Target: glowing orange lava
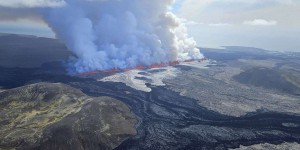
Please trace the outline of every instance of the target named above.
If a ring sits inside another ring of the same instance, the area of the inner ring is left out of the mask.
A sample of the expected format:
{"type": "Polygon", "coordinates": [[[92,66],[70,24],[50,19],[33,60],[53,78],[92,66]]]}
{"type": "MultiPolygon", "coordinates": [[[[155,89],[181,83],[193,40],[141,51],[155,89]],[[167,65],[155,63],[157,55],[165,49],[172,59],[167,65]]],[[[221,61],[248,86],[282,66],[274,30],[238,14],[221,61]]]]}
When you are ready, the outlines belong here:
{"type": "MultiPolygon", "coordinates": [[[[147,69],[160,68],[164,67],[171,66],[179,65],[181,63],[178,61],[173,61],[171,62],[161,63],[153,64],[147,67],[145,66],[139,65],[134,68],[130,68],[120,69],[115,68],[108,70],[96,71],[84,72],[77,75],[79,76],[85,76],[98,74],[111,73],[122,72],[126,72],[132,70],[140,70],[147,69]]],[[[201,58],[203,59],[191,59],[183,61],[184,62],[191,62],[196,61],[201,62],[207,60],[206,58],[201,58]]]]}

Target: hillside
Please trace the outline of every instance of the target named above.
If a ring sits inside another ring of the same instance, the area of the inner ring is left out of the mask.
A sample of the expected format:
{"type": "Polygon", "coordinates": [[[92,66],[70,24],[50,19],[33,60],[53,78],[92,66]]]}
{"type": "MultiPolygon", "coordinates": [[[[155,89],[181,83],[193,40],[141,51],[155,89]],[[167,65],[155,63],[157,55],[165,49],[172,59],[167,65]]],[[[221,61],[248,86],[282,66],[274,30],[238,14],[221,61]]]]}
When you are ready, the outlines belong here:
{"type": "Polygon", "coordinates": [[[112,149],[119,145],[122,141],[131,136],[137,134],[134,126],[136,123],[134,116],[126,105],[115,99],[108,97],[88,97],[79,90],[60,83],[38,83],[17,88],[5,91],[0,93],[0,148],[37,149],[99,149],[112,149]]]}

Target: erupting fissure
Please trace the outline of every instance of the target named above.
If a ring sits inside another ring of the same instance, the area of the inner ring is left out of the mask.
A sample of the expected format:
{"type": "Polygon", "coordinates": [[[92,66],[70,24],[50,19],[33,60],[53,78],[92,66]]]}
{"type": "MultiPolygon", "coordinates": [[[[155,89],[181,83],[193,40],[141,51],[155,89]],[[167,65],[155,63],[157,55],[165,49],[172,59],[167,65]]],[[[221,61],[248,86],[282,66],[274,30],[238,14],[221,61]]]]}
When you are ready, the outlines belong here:
{"type": "MultiPolygon", "coordinates": [[[[180,64],[182,62],[176,61],[171,61],[173,62],[161,63],[157,64],[153,64],[149,66],[145,66],[139,65],[134,68],[117,69],[115,68],[107,70],[98,71],[94,71],[84,72],[77,75],[79,76],[83,76],[94,75],[101,74],[110,73],[125,72],[133,70],[138,70],[149,69],[160,68],[170,66],[175,66],[180,64]]],[[[208,59],[204,58],[201,58],[203,59],[199,59],[197,60],[195,59],[191,59],[183,61],[184,62],[193,62],[195,61],[202,62],[208,59]]]]}
{"type": "Polygon", "coordinates": [[[175,0],[57,0],[64,2],[62,6],[55,7],[41,8],[39,11],[49,26],[55,33],[57,38],[64,42],[68,49],[72,51],[77,56],[69,61],[69,69],[70,73],[77,73],[88,72],[92,70],[117,70],[115,68],[144,68],[141,66],[159,66],[158,62],[172,62],[204,58],[200,52],[194,39],[188,36],[186,27],[182,20],[178,18],[169,10],[175,0]]]}

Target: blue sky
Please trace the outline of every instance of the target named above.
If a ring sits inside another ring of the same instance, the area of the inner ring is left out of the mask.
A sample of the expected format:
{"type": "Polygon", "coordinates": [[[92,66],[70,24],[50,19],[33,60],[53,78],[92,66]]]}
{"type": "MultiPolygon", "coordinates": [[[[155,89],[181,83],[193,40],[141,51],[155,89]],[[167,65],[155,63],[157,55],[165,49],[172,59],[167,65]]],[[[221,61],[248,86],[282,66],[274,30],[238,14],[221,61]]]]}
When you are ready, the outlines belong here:
{"type": "MultiPolygon", "coordinates": [[[[283,51],[300,51],[300,0],[177,0],[175,4],[172,7],[172,11],[178,16],[183,19],[188,29],[189,33],[197,42],[200,47],[216,47],[228,45],[247,46],[283,51]]],[[[0,1],[0,32],[18,33],[27,34],[34,34],[39,36],[54,37],[54,34],[40,18],[33,13],[24,8],[30,8],[41,5],[50,6],[60,5],[59,0],[54,1],[48,0],[12,0],[8,1],[0,1]]]]}

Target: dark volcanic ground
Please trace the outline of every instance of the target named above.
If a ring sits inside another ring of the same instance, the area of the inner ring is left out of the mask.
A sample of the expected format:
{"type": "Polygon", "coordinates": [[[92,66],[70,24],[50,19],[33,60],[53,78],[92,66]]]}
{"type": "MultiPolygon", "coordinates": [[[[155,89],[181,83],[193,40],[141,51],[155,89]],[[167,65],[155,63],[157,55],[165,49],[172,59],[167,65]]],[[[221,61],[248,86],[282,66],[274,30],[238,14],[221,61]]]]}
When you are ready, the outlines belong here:
{"type": "MultiPolygon", "coordinates": [[[[300,143],[300,115],[274,112],[262,110],[239,117],[229,116],[212,111],[198,104],[197,100],[182,96],[178,93],[165,87],[156,87],[147,85],[152,88],[152,92],[145,92],[133,89],[122,83],[100,82],[92,78],[82,78],[74,76],[67,76],[62,63],[58,62],[51,62],[35,68],[10,68],[0,67],[0,86],[4,89],[8,89],[21,86],[26,84],[40,82],[61,82],[83,91],[83,93],[89,96],[110,96],[127,104],[138,118],[138,123],[136,127],[138,131],[137,135],[128,139],[115,149],[123,149],[221,149],[236,148],[242,145],[251,145],[261,143],[266,143],[280,144],[284,142],[296,142],[300,143]]],[[[218,60],[219,56],[212,54],[216,52],[207,53],[207,57],[214,57],[215,60],[227,62],[237,56],[222,55],[227,59],[218,60]]],[[[189,70],[189,66],[185,66],[183,70],[189,70]]],[[[244,84],[254,85],[248,82],[244,84]]]]}
{"type": "Polygon", "coordinates": [[[162,87],[152,87],[152,92],[148,93],[135,90],[121,83],[107,83],[99,82],[94,80],[68,76],[61,74],[48,74],[49,69],[26,69],[8,70],[2,69],[1,75],[1,79],[7,79],[0,82],[3,87],[8,88],[16,87],[22,84],[36,81],[57,82],[61,82],[82,90],[86,94],[90,96],[110,96],[126,103],[138,117],[139,121],[137,125],[138,135],[127,140],[116,149],[198,149],[209,148],[207,149],[217,148],[224,149],[237,147],[240,145],[251,145],[255,143],[265,143],[265,142],[278,144],[284,142],[300,142],[300,127],[295,127],[283,126],[282,124],[287,122],[300,125],[300,116],[268,112],[259,112],[240,117],[232,117],[219,114],[198,105],[196,100],[181,96],[177,93],[162,87]],[[6,72],[8,75],[4,76],[2,72],[6,72]],[[26,73],[20,76],[18,72],[26,73]]]}
{"type": "Polygon", "coordinates": [[[237,147],[241,144],[245,145],[264,142],[277,143],[285,141],[295,141],[300,142],[300,127],[292,128],[282,126],[282,123],[287,122],[298,124],[300,123],[300,117],[273,113],[259,113],[237,118],[222,115],[208,110],[198,105],[196,101],[179,95],[180,94],[158,87],[154,87],[152,92],[148,93],[139,92],[129,89],[123,85],[99,85],[99,83],[88,83],[85,88],[84,84],[80,84],[79,88],[85,89],[85,93],[96,95],[102,94],[114,97],[121,100],[129,105],[132,109],[140,118],[140,123],[138,127],[139,134],[120,145],[117,149],[193,149],[214,148],[218,147],[222,149],[230,147],[237,147]],[[124,90],[132,92],[126,96],[124,90]],[[110,87],[108,91],[101,87],[110,87]]]}

